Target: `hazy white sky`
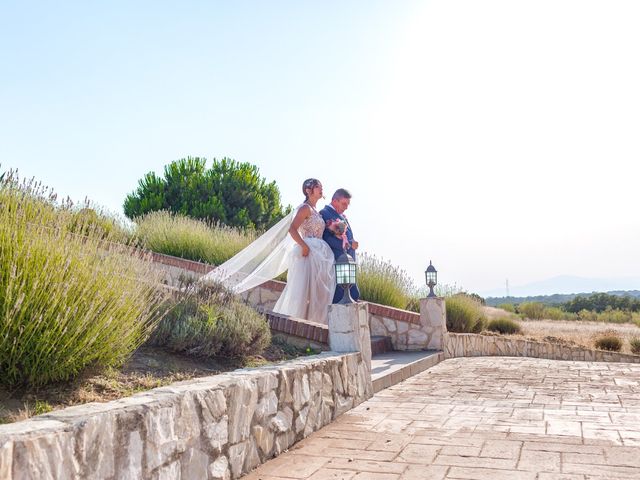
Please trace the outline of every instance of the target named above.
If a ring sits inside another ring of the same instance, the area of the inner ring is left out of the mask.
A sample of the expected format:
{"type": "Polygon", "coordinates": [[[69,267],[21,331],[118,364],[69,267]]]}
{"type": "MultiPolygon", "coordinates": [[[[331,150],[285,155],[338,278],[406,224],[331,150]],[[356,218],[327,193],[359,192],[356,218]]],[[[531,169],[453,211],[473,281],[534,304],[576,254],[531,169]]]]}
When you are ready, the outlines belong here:
{"type": "Polygon", "coordinates": [[[1,2],[0,7],[0,161],[4,169],[14,167],[77,199],[88,197],[113,211],[120,211],[125,196],[143,175],[183,156],[228,157],[256,164],[267,179],[277,181],[286,204],[299,204],[301,181],[310,176],[322,179],[328,194],[342,186],[354,193],[349,216],[363,250],[393,261],[421,283],[430,258],[438,269],[440,280],[480,292],[502,287],[507,277],[514,287],[561,274],[603,278],[637,276],[640,262],[636,164],[640,156],[640,3],[636,1],[364,1],[110,2],[98,5],[87,2],[1,2]]]}

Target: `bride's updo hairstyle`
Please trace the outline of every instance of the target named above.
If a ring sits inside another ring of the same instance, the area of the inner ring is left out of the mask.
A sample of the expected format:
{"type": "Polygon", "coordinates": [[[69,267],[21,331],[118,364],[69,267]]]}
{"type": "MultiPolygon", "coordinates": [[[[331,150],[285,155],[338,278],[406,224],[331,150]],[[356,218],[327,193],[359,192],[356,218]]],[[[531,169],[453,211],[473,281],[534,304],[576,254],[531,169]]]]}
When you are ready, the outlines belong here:
{"type": "Polygon", "coordinates": [[[310,179],[305,180],[302,185],[302,190],[303,194],[305,197],[305,199],[308,199],[307,189],[313,190],[316,186],[320,185],[320,181],[316,179],[312,178],[308,178],[310,179]]]}

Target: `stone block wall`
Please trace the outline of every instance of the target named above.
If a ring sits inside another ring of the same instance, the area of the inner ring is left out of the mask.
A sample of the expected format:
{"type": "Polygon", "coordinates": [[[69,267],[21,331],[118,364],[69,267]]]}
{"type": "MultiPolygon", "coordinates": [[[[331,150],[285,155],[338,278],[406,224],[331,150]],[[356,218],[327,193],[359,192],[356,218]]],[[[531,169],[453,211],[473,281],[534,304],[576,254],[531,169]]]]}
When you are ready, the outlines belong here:
{"type": "Polygon", "coordinates": [[[433,332],[428,329],[422,324],[420,314],[381,305],[369,303],[369,315],[371,335],[391,337],[392,346],[394,350],[404,351],[409,350],[420,350],[425,349],[431,340],[433,332]]]}
{"type": "Polygon", "coordinates": [[[222,479],[237,478],[327,424],[371,395],[368,369],[360,353],[338,354],[330,352],[269,367],[241,370],[227,374],[181,382],[104,404],[94,403],[72,407],[17,423],[0,426],[0,479],[24,480],[38,478],[63,479],[99,478],[114,479],[173,479],[177,478],[222,479]]]}
{"type": "Polygon", "coordinates": [[[561,360],[640,363],[640,356],[631,355],[605,351],[587,349],[573,346],[508,337],[490,335],[451,333],[445,333],[444,352],[446,358],[482,356],[503,356],[526,357],[561,360]]]}
{"type": "Polygon", "coordinates": [[[271,280],[244,293],[242,295],[249,304],[258,309],[264,311],[268,311],[272,310],[280,296],[286,284],[285,283],[271,280]]]}
{"type": "Polygon", "coordinates": [[[185,282],[195,281],[205,274],[213,270],[213,266],[206,264],[189,260],[153,252],[152,259],[157,269],[164,273],[164,283],[170,286],[177,287],[184,285],[185,282]]]}

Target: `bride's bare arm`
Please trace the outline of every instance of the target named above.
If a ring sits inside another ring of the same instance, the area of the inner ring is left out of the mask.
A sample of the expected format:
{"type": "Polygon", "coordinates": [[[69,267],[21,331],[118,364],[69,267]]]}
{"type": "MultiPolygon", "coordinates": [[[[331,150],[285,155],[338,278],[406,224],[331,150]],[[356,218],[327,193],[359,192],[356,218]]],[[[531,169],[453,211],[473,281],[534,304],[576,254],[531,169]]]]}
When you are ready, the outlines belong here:
{"type": "Polygon", "coordinates": [[[311,210],[309,206],[305,205],[299,209],[295,216],[289,229],[289,233],[292,237],[300,246],[302,250],[302,256],[304,257],[308,256],[309,252],[309,248],[300,235],[298,229],[304,221],[304,220],[310,216],[311,210]]]}

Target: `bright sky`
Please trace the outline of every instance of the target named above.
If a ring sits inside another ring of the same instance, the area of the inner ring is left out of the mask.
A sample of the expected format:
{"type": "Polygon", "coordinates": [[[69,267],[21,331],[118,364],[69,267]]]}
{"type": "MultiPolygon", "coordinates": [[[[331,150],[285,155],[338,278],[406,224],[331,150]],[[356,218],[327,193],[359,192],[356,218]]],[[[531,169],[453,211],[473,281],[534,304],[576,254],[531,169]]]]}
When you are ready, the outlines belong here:
{"type": "Polygon", "coordinates": [[[193,1],[31,2],[4,0],[0,6],[0,160],[3,169],[18,168],[23,176],[34,176],[64,195],[90,199],[117,213],[143,174],[184,156],[227,157],[256,164],[267,179],[278,182],[285,205],[301,203],[301,182],[308,177],[321,178],[328,196],[339,186],[353,191],[349,217],[362,249],[394,262],[421,283],[430,258],[439,270],[439,281],[479,292],[527,283],[559,275],[606,278],[637,276],[640,263],[637,164],[640,154],[640,1],[400,1],[193,1]]]}

